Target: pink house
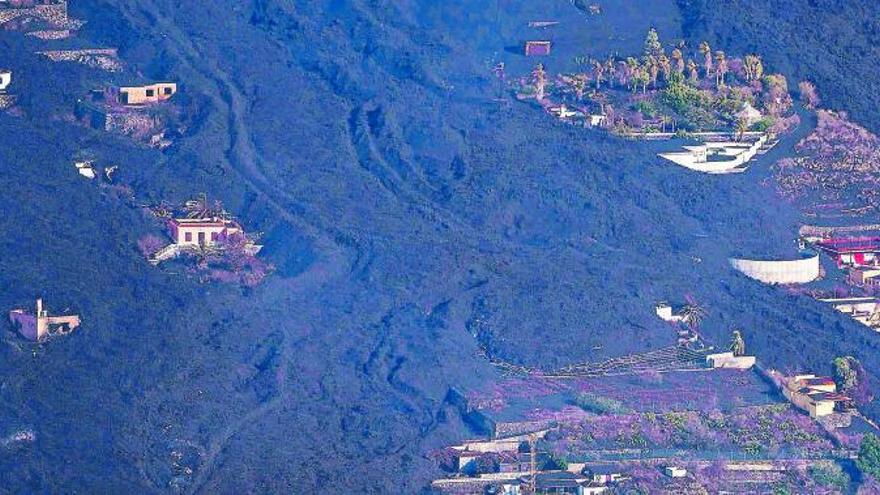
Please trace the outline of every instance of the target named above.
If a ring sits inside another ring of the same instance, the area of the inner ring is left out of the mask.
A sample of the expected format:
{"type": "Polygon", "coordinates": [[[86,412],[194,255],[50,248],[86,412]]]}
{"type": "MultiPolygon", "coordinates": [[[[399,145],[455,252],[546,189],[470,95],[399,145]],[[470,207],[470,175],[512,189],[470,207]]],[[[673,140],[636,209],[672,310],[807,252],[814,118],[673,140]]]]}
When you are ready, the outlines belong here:
{"type": "Polygon", "coordinates": [[[241,228],[235,221],[215,218],[192,218],[173,219],[168,222],[174,244],[180,246],[210,246],[221,240],[228,238],[230,235],[243,232],[241,228]]]}

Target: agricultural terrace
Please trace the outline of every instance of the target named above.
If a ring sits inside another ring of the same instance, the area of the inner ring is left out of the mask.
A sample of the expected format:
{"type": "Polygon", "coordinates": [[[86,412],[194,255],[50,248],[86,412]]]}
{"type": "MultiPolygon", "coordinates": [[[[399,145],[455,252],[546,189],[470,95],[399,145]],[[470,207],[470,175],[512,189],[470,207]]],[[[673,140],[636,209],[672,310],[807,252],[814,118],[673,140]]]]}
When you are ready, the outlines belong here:
{"type": "Polygon", "coordinates": [[[558,403],[576,406],[576,398],[582,394],[589,394],[618,402],[628,411],[659,413],[678,410],[698,410],[702,411],[727,410],[740,407],[770,405],[781,401],[773,387],[758,377],[755,373],[732,370],[715,370],[702,372],[675,372],[663,373],[649,372],[632,375],[569,379],[549,379],[538,375],[510,378],[493,384],[489,389],[482,391],[472,391],[468,396],[471,406],[481,410],[500,411],[514,407],[526,410],[541,410],[543,403],[558,403]]]}
{"type": "Polygon", "coordinates": [[[673,455],[677,458],[735,457],[766,456],[772,458],[796,457],[800,458],[825,457],[834,447],[819,425],[808,416],[784,403],[762,406],[740,407],[724,413],[720,410],[708,411],[627,412],[619,413],[606,407],[595,408],[596,398],[591,397],[586,400],[589,411],[610,411],[586,413],[582,418],[571,417],[559,423],[558,430],[551,431],[546,438],[550,452],[568,459],[589,459],[598,454],[607,455],[608,451],[624,451],[637,448],[646,455],[673,455]]]}
{"type": "Polygon", "coordinates": [[[795,493],[828,494],[851,493],[852,479],[841,466],[833,461],[823,460],[816,461],[795,460],[789,461],[755,462],[733,462],[721,461],[676,463],[688,471],[688,477],[674,479],[664,475],[661,470],[664,461],[627,463],[625,467],[630,479],[612,489],[611,493],[631,494],[635,493],[668,494],[764,493],[783,494],[795,493]]]}
{"type": "Polygon", "coordinates": [[[819,110],[817,128],[796,146],[796,156],[782,159],[773,166],[779,194],[787,199],[796,202],[806,202],[802,206],[809,214],[828,217],[849,216],[861,216],[877,212],[880,205],[878,186],[880,182],[880,138],[863,128],[849,121],[846,113],[819,110]]]}
{"type": "MultiPolygon", "coordinates": [[[[719,131],[726,132],[767,131],[779,134],[798,124],[800,118],[795,114],[786,78],[779,74],[766,74],[760,57],[752,54],[741,57],[729,57],[724,51],[714,50],[706,41],[693,48],[680,41],[667,50],[652,28],[647,34],[642,55],[623,58],[610,56],[604,60],[583,60],[590,68],[583,72],[553,75],[548,67],[538,62],[531,74],[515,79],[513,85],[519,100],[536,100],[544,109],[574,121],[580,117],[585,124],[597,125],[598,121],[590,121],[589,115],[605,115],[603,126],[618,134],[650,132],[686,132],[719,131]],[[558,114],[560,104],[572,110],[571,114],[558,114]]],[[[501,69],[498,77],[505,77],[501,69]]]]}

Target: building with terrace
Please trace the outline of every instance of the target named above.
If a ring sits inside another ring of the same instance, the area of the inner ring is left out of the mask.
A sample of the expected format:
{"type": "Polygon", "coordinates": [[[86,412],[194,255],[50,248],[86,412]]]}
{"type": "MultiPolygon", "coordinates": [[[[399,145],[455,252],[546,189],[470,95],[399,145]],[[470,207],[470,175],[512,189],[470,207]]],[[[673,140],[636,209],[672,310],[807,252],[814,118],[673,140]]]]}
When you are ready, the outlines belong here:
{"type": "Polygon", "coordinates": [[[848,266],[871,265],[876,264],[880,253],[880,237],[874,236],[862,236],[858,237],[834,237],[822,239],[815,242],[815,246],[823,251],[836,261],[839,266],[848,266]]]}

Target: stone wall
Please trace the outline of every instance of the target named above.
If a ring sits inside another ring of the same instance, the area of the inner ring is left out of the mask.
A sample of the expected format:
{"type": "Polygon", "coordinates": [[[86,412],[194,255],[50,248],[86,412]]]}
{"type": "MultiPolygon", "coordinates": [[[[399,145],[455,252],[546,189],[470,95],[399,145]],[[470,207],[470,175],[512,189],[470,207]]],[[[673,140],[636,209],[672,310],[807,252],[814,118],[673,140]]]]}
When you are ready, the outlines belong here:
{"type": "Polygon", "coordinates": [[[68,28],[77,29],[83,24],[78,21],[73,21],[68,18],[68,5],[66,1],[53,4],[42,4],[27,8],[8,8],[0,9],[0,25],[24,17],[30,17],[39,19],[59,28],[68,28]]]}
{"type": "Polygon", "coordinates": [[[73,62],[82,64],[92,68],[100,69],[112,72],[116,72],[122,70],[122,65],[115,48],[108,49],[92,49],[70,50],[43,51],[38,53],[43,56],[54,62],[73,62]]]}

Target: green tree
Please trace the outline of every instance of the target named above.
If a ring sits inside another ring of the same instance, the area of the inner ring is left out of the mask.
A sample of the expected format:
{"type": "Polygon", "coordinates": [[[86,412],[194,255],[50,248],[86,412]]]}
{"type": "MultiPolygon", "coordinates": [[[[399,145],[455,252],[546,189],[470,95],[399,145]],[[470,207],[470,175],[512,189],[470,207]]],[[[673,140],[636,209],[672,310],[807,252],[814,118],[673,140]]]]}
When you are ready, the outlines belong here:
{"type": "Polygon", "coordinates": [[[650,28],[647,34],[644,45],[644,56],[648,56],[658,57],[664,52],[656,29],[650,28]]]}
{"type": "Polygon", "coordinates": [[[875,478],[880,478],[880,440],[874,433],[868,433],[862,439],[859,451],[858,458],[856,462],[858,467],[862,472],[875,478]]]}
{"type": "Polygon", "coordinates": [[[857,375],[854,364],[855,358],[848,356],[846,357],[839,357],[834,359],[833,364],[835,371],[835,380],[840,391],[845,393],[854,389],[857,384],[857,375]]]}

